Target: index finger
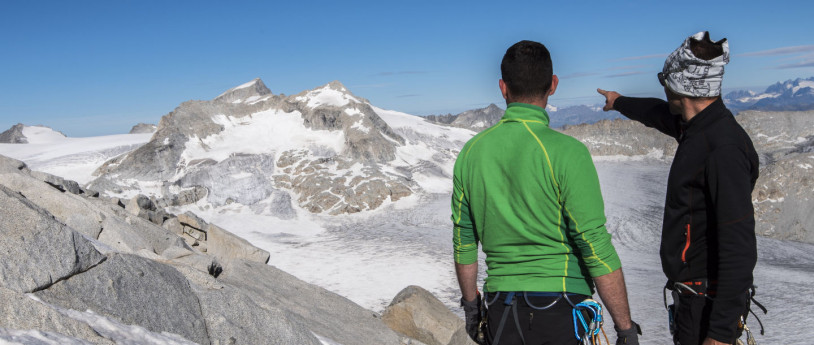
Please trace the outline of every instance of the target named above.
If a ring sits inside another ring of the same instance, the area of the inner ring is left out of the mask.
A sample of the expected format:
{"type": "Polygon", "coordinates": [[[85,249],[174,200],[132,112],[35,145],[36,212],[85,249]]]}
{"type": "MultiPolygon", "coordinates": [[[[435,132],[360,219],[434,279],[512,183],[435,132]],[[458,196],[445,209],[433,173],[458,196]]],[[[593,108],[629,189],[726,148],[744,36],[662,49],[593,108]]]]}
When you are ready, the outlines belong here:
{"type": "Polygon", "coordinates": [[[597,92],[604,96],[607,96],[608,91],[598,88],[597,87],[597,92]]]}

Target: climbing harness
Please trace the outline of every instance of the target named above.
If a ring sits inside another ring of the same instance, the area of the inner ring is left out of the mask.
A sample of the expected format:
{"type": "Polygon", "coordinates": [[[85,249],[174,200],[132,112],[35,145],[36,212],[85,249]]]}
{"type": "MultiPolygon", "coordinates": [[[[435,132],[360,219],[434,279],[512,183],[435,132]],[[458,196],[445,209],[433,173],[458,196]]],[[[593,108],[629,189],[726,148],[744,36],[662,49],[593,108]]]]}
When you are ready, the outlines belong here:
{"type": "MultiPolygon", "coordinates": [[[[700,296],[714,301],[715,290],[709,289],[709,284],[706,279],[687,282],[676,282],[668,281],[663,290],[664,306],[668,313],[669,330],[671,335],[675,337],[676,329],[676,318],[679,307],[679,294],[688,294],[696,296],[700,296]],[[674,304],[667,305],[667,290],[671,290],[671,296],[674,304]]],[[[767,314],[767,309],[760,303],[755,298],[757,286],[753,285],[748,291],[749,297],[747,301],[747,312],[739,317],[738,330],[742,333],[746,333],[747,339],[747,345],[757,345],[757,341],[746,323],[747,316],[751,313],[760,326],[760,334],[765,335],[763,324],[758,316],[751,307],[753,302],[764,314],[767,314]]],[[[743,345],[742,341],[738,338],[737,345],[743,345]]]]}
{"type": "MultiPolygon", "coordinates": [[[[574,324],[574,330],[576,338],[580,340],[582,345],[598,345],[602,344],[598,335],[600,330],[604,336],[607,344],[611,344],[603,328],[602,307],[599,303],[591,299],[587,299],[577,304],[573,303],[565,292],[496,292],[490,302],[484,293],[485,307],[485,313],[487,313],[490,306],[497,302],[502,294],[506,294],[503,303],[505,307],[493,339],[490,345],[499,345],[500,339],[504,329],[510,312],[511,312],[520,338],[523,344],[527,343],[525,341],[517,312],[517,301],[520,295],[521,295],[528,306],[536,310],[545,310],[551,308],[563,298],[573,307],[572,313],[574,324]],[[529,297],[556,297],[556,299],[547,305],[543,306],[535,306],[529,301],[529,297]],[[582,327],[583,335],[580,337],[580,327],[582,327]],[[585,314],[589,316],[587,320],[585,314]]],[[[484,315],[482,321],[481,329],[485,328],[486,315],[484,315]]]]}

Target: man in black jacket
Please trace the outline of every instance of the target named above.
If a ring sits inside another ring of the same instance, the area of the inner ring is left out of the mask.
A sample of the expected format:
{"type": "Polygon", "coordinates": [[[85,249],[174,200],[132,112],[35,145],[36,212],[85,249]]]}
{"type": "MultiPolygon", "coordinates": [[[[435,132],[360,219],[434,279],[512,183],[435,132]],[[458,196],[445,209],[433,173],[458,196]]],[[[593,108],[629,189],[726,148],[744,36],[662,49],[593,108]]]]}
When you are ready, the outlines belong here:
{"type": "Polygon", "coordinates": [[[739,335],[738,322],[747,312],[753,271],[757,257],[753,208],[751,194],[758,176],[759,160],[750,138],[723,103],[720,96],[723,67],[729,60],[728,42],[724,39],[714,42],[710,40],[708,32],[700,32],[684,40],[683,44],[668,57],[658,77],[668,100],[624,97],[613,91],[597,90],[606,98],[605,111],[616,110],[626,116],[675,138],[679,144],[669,173],[660,252],[663,270],[677,299],[675,343],[683,345],[734,344],[739,335]]]}

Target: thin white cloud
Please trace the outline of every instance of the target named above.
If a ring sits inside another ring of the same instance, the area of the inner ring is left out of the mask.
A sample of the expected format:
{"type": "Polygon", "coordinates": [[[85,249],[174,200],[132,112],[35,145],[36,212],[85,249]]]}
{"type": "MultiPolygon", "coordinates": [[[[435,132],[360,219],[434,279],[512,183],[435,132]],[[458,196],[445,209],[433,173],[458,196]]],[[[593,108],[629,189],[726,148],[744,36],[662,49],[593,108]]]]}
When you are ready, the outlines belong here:
{"type": "Polygon", "coordinates": [[[653,67],[650,65],[629,65],[627,66],[621,66],[611,67],[606,70],[612,71],[615,70],[631,70],[635,69],[653,67]]]}
{"type": "Polygon", "coordinates": [[[753,52],[743,53],[738,56],[767,56],[786,55],[802,53],[814,52],[814,45],[802,45],[800,46],[794,46],[784,47],[766,50],[753,52]]]}
{"type": "Polygon", "coordinates": [[[788,69],[797,68],[814,67],[814,60],[804,60],[799,62],[790,64],[785,64],[774,67],[774,69],[788,69]]]}

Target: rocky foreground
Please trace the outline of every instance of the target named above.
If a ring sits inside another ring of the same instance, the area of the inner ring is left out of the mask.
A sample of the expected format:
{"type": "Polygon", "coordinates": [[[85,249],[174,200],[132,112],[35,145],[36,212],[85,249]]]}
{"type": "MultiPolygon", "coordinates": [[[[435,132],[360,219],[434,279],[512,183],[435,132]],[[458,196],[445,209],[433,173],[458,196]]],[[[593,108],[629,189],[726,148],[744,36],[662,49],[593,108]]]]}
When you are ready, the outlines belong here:
{"type": "Polygon", "coordinates": [[[214,224],[208,224],[193,214],[172,215],[165,212],[147,197],[139,196],[126,200],[102,197],[72,181],[30,170],[23,162],[0,156],[0,294],[0,341],[29,344],[155,344],[465,344],[470,343],[463,329],[463,322],[427,291],[417,287],[408,287],[397,296],[383,314],[379,315],[327,290],[304,282],[267,264],[274,257],[214,224]]]}

